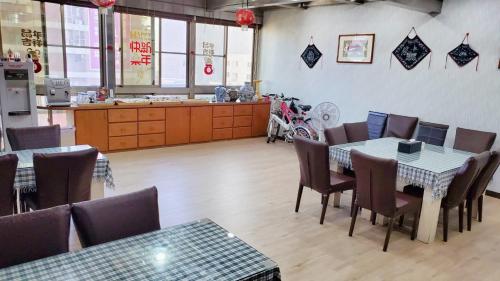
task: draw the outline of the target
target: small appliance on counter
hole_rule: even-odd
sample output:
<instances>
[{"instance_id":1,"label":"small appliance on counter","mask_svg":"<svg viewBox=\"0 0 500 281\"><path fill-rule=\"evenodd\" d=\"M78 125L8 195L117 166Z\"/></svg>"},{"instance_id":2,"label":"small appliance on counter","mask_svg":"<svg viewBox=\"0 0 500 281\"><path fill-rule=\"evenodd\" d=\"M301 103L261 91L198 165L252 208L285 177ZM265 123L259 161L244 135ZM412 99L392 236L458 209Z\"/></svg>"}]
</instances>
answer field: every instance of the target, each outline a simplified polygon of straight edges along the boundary
<instances>
[{"instance_id":1,"label":"small appliance on counter","mask_svg":"<svg viewBox=\"0 0 500 281\"><path fill-rule=\"evenodd\" d=\"M71 106L71 94L70 89L71 91L70 83L69 79L65 78L45 78L44 82L45 86L45 90L47 101L47 106Z\"/></svg>"}]
</instances>

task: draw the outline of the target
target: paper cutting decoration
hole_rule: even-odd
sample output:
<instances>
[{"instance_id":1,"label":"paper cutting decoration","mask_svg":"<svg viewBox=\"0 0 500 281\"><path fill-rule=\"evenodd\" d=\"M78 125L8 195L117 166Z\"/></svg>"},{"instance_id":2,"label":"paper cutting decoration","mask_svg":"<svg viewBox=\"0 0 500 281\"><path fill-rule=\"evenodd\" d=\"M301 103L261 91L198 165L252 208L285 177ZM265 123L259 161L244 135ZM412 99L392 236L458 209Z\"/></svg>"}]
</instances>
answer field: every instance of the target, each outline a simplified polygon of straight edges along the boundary
<instances>
[{"instance_id":1,"label":"paper cutting decoration","mask_svg":"<svg viewBox=\"0 0 500 281\"><path fill-rule=\"evenodd\" d=\"M312 69L316 64L322 56L322 54L318 49L312 42L312 38L311 36L311 41L302 54L301 57L307 65L308 67Z\"/></svg>"},{"instance_id":2,"label":"paper cutting decoration","mask_svg":"<svg viewBox=\"0 0 500 281\"><path fill-rule=\"evenodd\" d=\"M447 64L448 60L448 56L452 58L460 68L466 65L472 61L477 58L476 68L476 72L478 70L479 56L480 55L469 46L468 41L469 33L467 33L462 42L459 46L454 49L447 54L445 68L446 69Z\"/></svg>"},{"instance_id":3,"label":"paper cutting decoration","mask_svg":"<svg viewBox=\"0 0 500 281\"><path fill-rule=\"evenodd\" d=\"M407 36L398 46L392 53L401 63L407 70L410 70L417 66L424 58L432 52L430 48L423 42L417 34L415 28L413 27L410 32ZM413 30L415 32L415 36L411 39L409 36ZM431 62L429 60L429 68ZM391 57L391 63L392 61L392 55Z\"/></svg>"}]
</instances>

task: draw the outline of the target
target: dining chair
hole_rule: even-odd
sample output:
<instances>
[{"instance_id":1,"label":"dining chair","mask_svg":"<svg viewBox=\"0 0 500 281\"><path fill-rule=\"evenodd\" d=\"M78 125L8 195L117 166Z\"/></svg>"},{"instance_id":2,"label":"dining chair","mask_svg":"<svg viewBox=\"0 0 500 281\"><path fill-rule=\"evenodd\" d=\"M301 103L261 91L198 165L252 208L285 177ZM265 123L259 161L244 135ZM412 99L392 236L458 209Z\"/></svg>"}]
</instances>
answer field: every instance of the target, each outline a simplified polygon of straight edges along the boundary
<instances>
[{"instance_id":1,"label":"dining chair","mask_svg":"<svg viewBox=\"0 0 500 281\"><path fill-rule=\"evenodd\" d=\"M373 111L369 111L367 121L369 139L377 139L382 137L383 135L387 120L388 115L385 113L377 112Z\"/></svg>"},{"instance_id":2,"label":"dining chair","mask_svg":"<svg viewBox=\"0 0 500 281\"><path fill-rule=\"evenodd\" d=\"M65 205L39 211L8 216L0 217L0 268L11 266L43 258L68 252L69 247L70 217L70 207ZM20 279L30 279L26 277Z\"/></svg>"},{"instance_id":3,"label":"dining chair","mask_svg":"<svg viewBox=\"0 0 500 281\"><path fill-rule=\"evenodd\" d=\"M353 190L355 187L355 179L349 176L339 173L330 170L329 151L328 145L324 143L295 136L294 139L294 145L298 157L300 169L300 179L295 212L299 211L302 193L304 187L308 187L320 193L322 197L322 211L320 220L320 224L323 224L329 198L332 193L341 192L348 190ZM352 194L353 204L355 197L355 191ZM351 214L353 205L351 203Z\"/></svg>"},{"instance_id":4,"label":"dining chair","mask_svg":"<svg viewBox=\"0 0 500 281\"><path fill-rule=\"evenodd\" d=\"M439 124L420 121L418 126L418 130L416 140L421 141L425 143L434 145L439 146L443 146L446 138L447 132L449 128L449 125Z\"/></svg>"},{"instance_id":5,"label":"dining chair","mask_svg":"<svg viewBox=\"0 0 500 281\"><path fill-rule=\"evenodd\" d=\"M18 157L14 154L8 154L6 155L0 156L0 216L12 215L15 211L16 202L15 197L14 184L18 162Z\"/></svg>"},{"instance_id":6,"label":"dining chair","mask_svg":"<svg viewBox=\"0 0 500 281\"><path fill-rule=\"evenodd\" d=\"M91 190L91 184L98 153L97 149L93 148L84 150L72 152L42 154L34 153L33 158L36 185L37 189L33 195L29 195L23 198L25 205L31 209L35 210L48 208L56 206L90 200Z\"/></svg>"},{"instance_id":7,"label":"dining chair","mask_svg":"<svg viewBox=\"0 0 500 281\"><path fill-rule=\"evenodd\" d=\"M344 126L348 142L349 143L364 141L369 140L368 127L368 126L367 122L357 122L355 123L345 123L343 124Z\"/></svg>"},{"instance_id":8,"label":"dining chair","mask_svg":"<svg viewBox=\"0 0 500 281\"><path fill-rule=\"evenodd\" d=\"M496 138L496 133L474 130L457 127L456 131L454 149L456 149L475 153L479 153L490 150Z\"/></svg>"},{"instance_id":9,"label":"dining chair","mask_svg":"<svg viewBox=\"0 0 500 281\"><path fill-rule=\"evenodd\" d=\"M500 164L500 149L491 152L491 156L487 164L484 168L479 174L472 185L469 192L467 196L467 228L469 232L471 230L472 216L472 209L473 202L477 201L478 221L482 223L483 207L483 195L490 182L498 168Z\"/></svg>"},{"instance_id":10,"label":"dining chair","mask_svg":"<svg viewBox=\"0 0 500 281\"><path fill-rule=\"evenodd\" d=\"M412 137L418 121L418 117L411 117L393 114L389 114L388 116L386 128L384 135L384 137L394 137L404 139L411 139Z\"/></svg>"},{"instance_id":11,"label":"dining chair","mask_svg":"<svg viewBox=\"0 0 500 281\"><path fill-rule=\"evenodd\" d=\"M6 131L7 137L12 150L14 151L30 149L35 149L55 147L61 147L61 131L59 125L54 125L52 126L29 127L21 128L7 128Z\"/></svg>"},{"instance_id":12,"label":"dining chair","mask_svg":"<svg viewBox=\"0 0 500 281\"><path fill-rule=\"evenodd\" d=\"M72 215L79 238L83 247L87 247L132 236L154 231L160 229L158 205L158 196L156 187L152 187L140 191L113 197L77 203L72 205Z\"/></svg>"},{"instance_id":13,"label":"dining chair","mask_svg":"<svg viewBox=\"0 0 500 281\"><path fill-rule=\"evenodd\" d=\"M351 159L353 168L356 174L356 198L354 208L354 213L351 220L351 224L348 236L352 236L359 207L366 209L389 218L389 224L383 248L384 253L387 250L395 219L405 214L409 213L414 215L414 221L410 240L414 240L417 232L420 209L421 209L422 199L400 192L396 190L398 162L392 159L385 159L371 156L353 149L351 152Z\"/></svg>"},{"instance_id":14,"label":"dining chair","mask_svg":"<svg viewBox=\"0 0 500 281\"><path fill-rule=\"evenodd\" d=\"M338 145L340 144L344 144L348 142L346 132L343 124L340 126L332 128L328 128L324 130L325 140L326 138L326 143L330 146Z\"/></svg>"}]
</instances>

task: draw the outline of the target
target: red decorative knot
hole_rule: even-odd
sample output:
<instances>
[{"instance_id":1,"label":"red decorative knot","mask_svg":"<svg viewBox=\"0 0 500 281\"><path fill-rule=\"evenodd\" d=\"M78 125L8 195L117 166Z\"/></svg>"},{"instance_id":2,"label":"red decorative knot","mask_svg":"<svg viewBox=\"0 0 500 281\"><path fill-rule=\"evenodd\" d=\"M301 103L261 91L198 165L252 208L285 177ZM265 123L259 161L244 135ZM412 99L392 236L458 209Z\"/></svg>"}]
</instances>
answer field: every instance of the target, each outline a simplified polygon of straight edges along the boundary
<instances>
[{"instance_id":1,"label":"red decorative knot","mask_svg":"<svg viewBox=\"0 0 500 281\"><path fill-rule=\"evenodd\" d=\"M204 72L206 75L210 75L213 74L213 68L212 64L206 64L204 68Z\"/></svg>"},{"instance_id":2,"label":"red decorative knot","mask_svg":"<svg viewBox=\"0 0 500 281\"><path fill-rule=\"evenodd\" d=\"M244 29L248 28L248 26L253 24L255 20L255 15L253 11L248 9L238 9L236 13L236 23L238 24Z\"/></svg>"},{"instance_id":3,"label":"red decorative knot","mask_svg":"<svg viewBox=\"0 0 500 281\"><path fill-rule=\"evenodd\" d=\"M99 7L104 8L108 8L112 7L115 3L115 0L90 0L93 4Z\"/></svg>"}]
</instances>

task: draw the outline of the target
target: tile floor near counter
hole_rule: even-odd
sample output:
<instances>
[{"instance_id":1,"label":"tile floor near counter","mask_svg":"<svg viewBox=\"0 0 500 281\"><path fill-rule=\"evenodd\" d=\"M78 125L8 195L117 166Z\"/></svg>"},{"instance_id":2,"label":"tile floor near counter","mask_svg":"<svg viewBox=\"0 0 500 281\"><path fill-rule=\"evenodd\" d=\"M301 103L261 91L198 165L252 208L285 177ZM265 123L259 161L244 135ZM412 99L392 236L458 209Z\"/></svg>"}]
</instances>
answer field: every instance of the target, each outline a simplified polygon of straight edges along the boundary
<instances>
[{"instance_id":1,"label":"tile floor near counter","mask_svg":"<svg viewBox=\"0 0 500 281\"><path fill-rule=\"evenodd\" d=\"M158 186L161 225L165 227L207 217L234 233L279 264L283 280L431 280L498 280L500 256L500 219L492 214L500 212L500 200L486 196L483 223L473 222L472 232L458 233L458 219L455 211L451 212L449 243L442 242L442 229L440 224L435 244L426 244L416 241L411 241L408 234L394 230L389 252L384 253L381 249L387 228L370 225L365 211L358 220L353 237L348 237L350 194L343 195L340 209L328 207L324 226L319 225L321 207L319 193L304 190L300 213L293 213L298 185L299 169L293 145L280 142L267 145L264 138L255 138L109 154L117 190L106 190L106 197L130 192L154 185ZM73 247L78 247L73 233Z\"/></svg>"}]
</instances>

